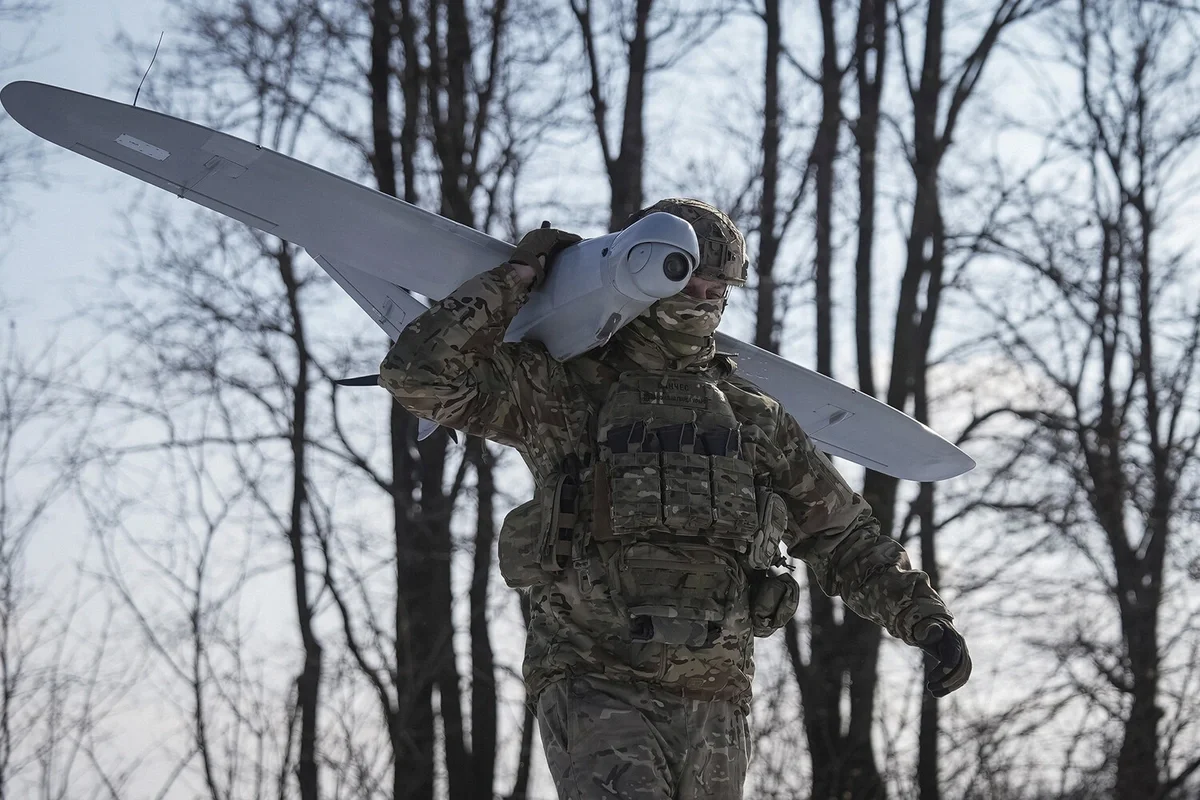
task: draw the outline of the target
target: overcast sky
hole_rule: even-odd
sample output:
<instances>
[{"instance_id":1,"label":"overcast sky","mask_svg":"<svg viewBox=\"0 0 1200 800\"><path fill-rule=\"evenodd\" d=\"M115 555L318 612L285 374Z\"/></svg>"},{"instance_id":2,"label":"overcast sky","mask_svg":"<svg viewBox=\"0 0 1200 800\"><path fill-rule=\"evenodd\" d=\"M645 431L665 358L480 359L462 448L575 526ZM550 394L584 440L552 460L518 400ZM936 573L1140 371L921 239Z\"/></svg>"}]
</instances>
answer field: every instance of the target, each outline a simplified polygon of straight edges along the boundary
<instances>
[{"instance_id":1,"label":"overcast sky","mask_svg":"<svg viewBox=\"0 0 1200 800\"><path fill-rule=\"evenodd\" d=\"M46 322L62 318L74 307L70 298L78 296L79 277L98 274L108 254L117 246L121 225L116 212L126 206L139 190L138 183L100 165L38 139L47 158L48 175L45 187L27 186L17 188L15 200L22 213L15 226L0 239L0 267L3 271L2 293L9 316L30 334ZM36 27L32 44L33 61L0 73L0 84L29 79L101 96L130 101L116 90L125 61L112 43L121 29L152 47L163 27L164 0L48 0L50 8ZM0 33L0 50L9 55L21 42L20 26L6 25ZM34 137L5 116L2 123L8 137ZM163 47L170 46L171 31L167 31Z\"/></svg>"}]
</instances>

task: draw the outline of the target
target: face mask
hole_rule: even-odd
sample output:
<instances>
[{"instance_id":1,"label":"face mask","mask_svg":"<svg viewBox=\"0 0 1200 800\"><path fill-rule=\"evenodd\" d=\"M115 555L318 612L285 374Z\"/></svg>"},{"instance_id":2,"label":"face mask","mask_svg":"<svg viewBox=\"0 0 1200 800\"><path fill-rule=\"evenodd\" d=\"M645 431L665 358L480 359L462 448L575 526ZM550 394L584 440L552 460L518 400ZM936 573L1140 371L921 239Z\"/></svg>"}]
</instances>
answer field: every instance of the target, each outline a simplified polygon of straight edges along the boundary
<instances>
[{"instance_id":1,"label":"face mask","mask_svg":"<svg viewBox=\"0 0 1200 800\"><path fill-rule=\"evenodd\" d=\"M617 333L615 339L632 358L647 367L670 369L683 369L696 364L705 364L716 354L715 333L725 306L725 299L711 300L698 300L684 294L678 294L658 301Z\"/></svg>"},{"instance_id":2,"label":"face mask","mask_svg":"<svg viewBox=\"0 0 1200 800\"><path fill-rule=\"evenodd\" d=\"M726 298L700 300L682 293L656 301L649 310L654 316L654 321L665 335L680 334L684 336L705 337L712 336L718 327L726 302Z\"/></svg>"}]
</instances>

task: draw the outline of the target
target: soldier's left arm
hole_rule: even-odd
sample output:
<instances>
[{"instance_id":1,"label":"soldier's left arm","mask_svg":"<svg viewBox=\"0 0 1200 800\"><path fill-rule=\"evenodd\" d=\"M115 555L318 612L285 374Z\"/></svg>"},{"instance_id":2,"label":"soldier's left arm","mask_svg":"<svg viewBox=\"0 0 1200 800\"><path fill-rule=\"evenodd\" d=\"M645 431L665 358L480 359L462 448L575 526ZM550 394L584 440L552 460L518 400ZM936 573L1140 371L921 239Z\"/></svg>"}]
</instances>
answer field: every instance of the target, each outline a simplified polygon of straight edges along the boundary
<instances>
[{"instance_id":1,"label":"soldier's left arm","mask_svg":"<svg viewBox=\"0 0 1200 800\"><path fill-rule=\"evenodd\" d=\"M932 622L952 623L953 617L924 572L913 568L903 546L880 531L880 524L866 500L853 491L789 413L783 412L777 442L784 456L774 476L775 489L785 500L790 517L784 540L790 554L808 563L825 594L840 596L853 612L884 627L888 632L910 645L921 646L918 640Z\"/></svg>"}]
</instances>

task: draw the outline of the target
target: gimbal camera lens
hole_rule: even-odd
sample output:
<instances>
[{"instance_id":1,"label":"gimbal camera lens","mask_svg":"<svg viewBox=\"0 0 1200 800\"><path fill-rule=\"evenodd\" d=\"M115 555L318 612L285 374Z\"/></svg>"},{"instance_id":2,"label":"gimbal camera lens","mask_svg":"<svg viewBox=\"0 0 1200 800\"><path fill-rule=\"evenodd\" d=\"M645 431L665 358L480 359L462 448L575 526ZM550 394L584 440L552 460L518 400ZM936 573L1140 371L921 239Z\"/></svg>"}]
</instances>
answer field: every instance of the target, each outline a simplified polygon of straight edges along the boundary
<instances>
[{"instance_id":1,"label":"gimbal camera lens","mask_svg":"<svg viewBox=\"0 0 1200 800\"><path fill-rule=\"evenodd\" d=\"M663 262L663 271L668 280L675 282L682 280L688 276L690 266L689 261L686 256L678 252L674 252L667 255Z\"/></svg>"}]
</instances>

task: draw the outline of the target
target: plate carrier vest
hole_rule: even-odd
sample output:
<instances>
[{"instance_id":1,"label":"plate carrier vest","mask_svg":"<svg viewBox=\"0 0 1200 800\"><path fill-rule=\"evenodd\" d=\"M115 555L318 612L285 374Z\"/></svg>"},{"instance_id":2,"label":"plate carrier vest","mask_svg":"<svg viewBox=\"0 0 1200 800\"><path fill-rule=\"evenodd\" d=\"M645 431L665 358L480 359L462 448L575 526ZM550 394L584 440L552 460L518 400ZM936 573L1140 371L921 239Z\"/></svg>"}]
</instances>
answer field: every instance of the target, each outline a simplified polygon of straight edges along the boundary
<instances>
[{"instance_id":1,"label":"plate carrier vest","mask_svg":"<svg viewBox=\"0 0 1200 800\"><path fill-rule=\"evenodd\" d=\"M726 396L713 379L701 373L622 372L597 415L594 465L582 472L570 458L561 475L507 517L500 538L501 570L510 587L551 583L571 563L584 568L589 540L606 564L616 600L629 614L632 638L699 647L710 645L736 596L746 589L748 579L783 561L778 548L789 517L782 498L772 492L765 476L755 476L754 465L742 458L741 427Z\"/></svg>"}]
</instances>

